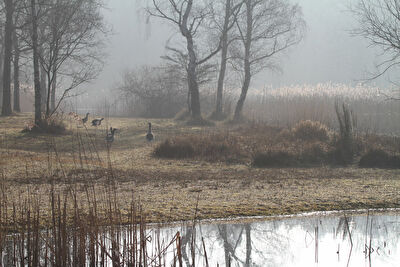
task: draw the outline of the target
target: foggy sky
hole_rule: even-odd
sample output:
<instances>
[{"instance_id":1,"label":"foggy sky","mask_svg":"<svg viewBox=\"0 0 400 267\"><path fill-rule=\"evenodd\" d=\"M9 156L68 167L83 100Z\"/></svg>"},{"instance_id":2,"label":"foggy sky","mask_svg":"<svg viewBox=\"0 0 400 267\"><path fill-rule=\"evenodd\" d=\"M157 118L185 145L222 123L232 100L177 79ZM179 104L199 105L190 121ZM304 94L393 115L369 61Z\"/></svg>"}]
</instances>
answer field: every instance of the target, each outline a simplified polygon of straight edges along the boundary
<instances>
[{"instance_id":1,"label":"foggy sky","mask_svg":"<svg viewBox=\"0 0 400 267\"><path fill-rule=\"evenodd\" d=\"M351 0L296 0L302 7L307 26L306 36L300 44L292 48L280 57L282 73L273 73L269 70L264 71L256 76L251 87L262 87L267 84L275 87L299 84L313 84L329 82L349 84L353 85L368 76L366 72L374 70L377 52L368 47L368 43L362 38L351 36L350 32L356 24L347 8ZM175 31L170 24L153 18L150 26L145 24L145 19L140 14L139 0L108 0L108 9L103 12L108 24L112 26L114 33L110 38L107 48L106 66L96 81L86 86L90 92L106 91L114 87L119 80L124 69L136 67L144 64L155 65L161 62L160 56L164 55L165 43ZM384 80L374 82L381 86L386 85Z\"/></svg>"}]
</instances>

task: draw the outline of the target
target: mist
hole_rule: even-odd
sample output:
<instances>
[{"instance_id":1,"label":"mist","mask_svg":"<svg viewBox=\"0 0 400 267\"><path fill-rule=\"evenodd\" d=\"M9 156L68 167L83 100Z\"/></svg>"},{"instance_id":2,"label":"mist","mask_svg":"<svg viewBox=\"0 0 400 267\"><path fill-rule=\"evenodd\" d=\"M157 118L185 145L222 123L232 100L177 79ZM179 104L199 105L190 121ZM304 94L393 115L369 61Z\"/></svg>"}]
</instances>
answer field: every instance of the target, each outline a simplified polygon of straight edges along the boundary
<instances>
[{"instance_id":1,"label":"mist","mask_svg":"<svg viewBox=\"0 0 400 267\"><path fill-rule=\"evenodd\" d=\"M356 26L356 22L348 10L350 4L349 0L332 1L328 0L303 0L297 2L301 5L307 26L306 35L300 44L290 49L280 57L280 70L264 70L258 74L252 83L252 87L262 87L266 86L278 87L301 84L314 84L331 82L352 85L362 82L373 72L376 61L377 52L368 46L367 42L362 38L353 36L351 32ZM152 17L148 24L143 3L140 5L139 1L114 0L107 3L108 9L104 10L105 20L112 26L113 34L108 42L106 63L103 71L99 76L97 80L87 86L90 95L97 95L101 92L114 94L112 90L120 82L122 71L144 65L156 65L162 62L161 56L165 54L165 46L167 42L176 32L169 24ZM380 86L389 86L387 80L382 79L372 82Z\"/></svg>"}]
</instances>

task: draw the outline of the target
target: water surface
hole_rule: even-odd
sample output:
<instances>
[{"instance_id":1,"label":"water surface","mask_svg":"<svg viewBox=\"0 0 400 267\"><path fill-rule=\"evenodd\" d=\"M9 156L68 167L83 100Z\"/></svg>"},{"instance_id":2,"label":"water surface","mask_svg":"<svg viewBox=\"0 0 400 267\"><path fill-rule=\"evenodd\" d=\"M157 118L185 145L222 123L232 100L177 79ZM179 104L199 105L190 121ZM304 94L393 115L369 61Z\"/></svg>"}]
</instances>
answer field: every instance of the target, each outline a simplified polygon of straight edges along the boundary
<instances>
[{"instance_id":1,"label":"water surface","mask_svg":"<svg viewBox=\"0 0 400 267\"><path fill-rule=\"evenodd\" d=\"M400 217L397 213L374 214L346 214L340 213L335 215L321 216L307 216L276 219L272 220L243 223L231 223L223 222L219 223L199 224L195 227L195 235L193 235L193 228L189 226L166 228L152 229L154 238L158 235L164 241L172 239L176 232L181 231L184 265L188 266L192 263L191 252L192 236L195 236L195 260L196 266L205 266L204 246L202 242L203 238L209 266L225 266L230 260L231 266L400 266Z\"/></svg>"}]
</instances>

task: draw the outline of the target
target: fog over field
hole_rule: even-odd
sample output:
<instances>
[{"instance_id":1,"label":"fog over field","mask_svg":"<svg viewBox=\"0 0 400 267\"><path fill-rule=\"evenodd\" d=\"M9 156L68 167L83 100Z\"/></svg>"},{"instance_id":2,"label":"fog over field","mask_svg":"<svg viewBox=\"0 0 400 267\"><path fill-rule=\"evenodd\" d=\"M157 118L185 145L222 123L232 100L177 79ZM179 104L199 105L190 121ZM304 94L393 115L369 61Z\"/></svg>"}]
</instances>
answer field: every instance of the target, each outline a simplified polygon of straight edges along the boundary
<instances>
[{"instance_id":1,"label":"fog over field","mask_svg":"<svg viewBox=\"0 0 400 267\"><path fill-rule=\"evenodd\" d=\"M300 44L289 49L285 54L280 56L281 67L282 71L273 73L269 70L262 71L253 82L252 87L262 87L268 84L277 87L299 84L313 84L330 82L354 85L369 76L367 72L373 72L378 52L368 46L367 42L360 37L350 35L356 24L354 19L348 10L351 0L297 0L303 10L305 20L307 24L306 36ZM121 74L125 69L145 65L157 65L163 60L159 57L165 54L165 45L167 41L175 32L167 23L154 18L150 18L150 24L146 24L146 17L143 10L146 1L130 0L111 0L107 3L108 9L104 11L104 15L109 24L113 27L114 33L110 38L107 50L106 66L97 80L91 84L87 86L93 94L97 94L99 89L106 91L114 86L121 79ZM389 86L387 79L380 79L373 82L379 86Z\"/></svg>"}]
</instances>

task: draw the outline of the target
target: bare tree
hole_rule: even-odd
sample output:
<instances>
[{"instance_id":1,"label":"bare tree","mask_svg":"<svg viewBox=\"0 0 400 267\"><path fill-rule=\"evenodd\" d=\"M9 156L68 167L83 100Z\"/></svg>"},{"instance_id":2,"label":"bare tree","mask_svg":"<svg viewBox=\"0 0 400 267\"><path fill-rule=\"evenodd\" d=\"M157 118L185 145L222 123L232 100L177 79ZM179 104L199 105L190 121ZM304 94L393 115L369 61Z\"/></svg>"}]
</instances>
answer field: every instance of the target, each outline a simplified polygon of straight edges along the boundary
<instances>
[{"instance_id":1,"label":"bare tree","mask_svg":"<svg viewBox=\"0 0 400 267\"><path fill-rule=\"evenodd\" d=\"M24 30L26 31L26 27L28 26L28 22L27 17L24 11L26 10L24 1L16 1L15 6L13 22L13 73L13 83L14 87L13 98L14 99L13 104L13 108L15 112L21 112L20 101L20 64L21 54L30 50L30 48L22 47L20 40L21 39L21 35Z\"/></svg>"},{"instance_id":2,"label":"bare tree","mask_svg":"<svg viewBox=\"0 0 400 267\"><path fill-rule=\"evenodd\" d=\"M367 39L371 45L380 49L384 58L377 66L377 73L368 79L372 80L382 76L391 69L400 66L400 37L399 33L400 23L400 2L397 0L359 0L357 4L351 8L353 13L359 22L359 27L355 29L354 33ZM394 100L400 100L400 97L387 96ZM398 85L395 81L394 83Z\"/></svg>"},{"instance_id":3,"label":"bare tree","mask_svg":"<svg viewBox=\"0 0 400 267\"><path fill-rule=\"evenodd\" d=\"M229 33L235 24L236 18L243 4L242 0L238 1L232 0L225 0L223 1L224 8L218 9L214 17L218 29L220 33L221 39L221 52L220 67L218 77L217 89L216 106L215 110L211 116L212 118L217 119L223 119L223 95L224 83L227 65L228 57L228 51L230 43L234 41L234 37ZM219 15L219 10L224 10L224 16Z\"/></svg>"},{"instance_id":4,"label":"bare tree","mask_svg":"<svg viewBox=\"0 0 400 267\"><path fill-rule=\"evenodd\" d=\"M199 40L199 32L204 25L208 20L211 14L211 3L207 3L206 1L182 0L171 0L167 1L159 0L152 0L153 6L155 8L149 9L149 13L153 16L166 20L176 26L181 34L185 39L188 58L187 69L187 76L188 88L190 96L190 103L191 117L193 121L201 122L202 120L200 104L200 98L197 71L198 66L206 62L219 52L221 47L220 42L205 55L200 59L201 54L196 44Z\"/></svg>"},{"instance_id":5,"label":"bare tree","mask_svg":"<svg viewBox=\"0 0 400 267\"><path fill-rule=\"evenodd\" d=\"M36 126L40 126L42 122L41 105L41 90L40 83L39 64L38 41L38 22L37 24L38 15L36 11L37 7L36 0L30 0L30 19L32 27L31 37L33 56L34 80L35 104L34 103L35 109L35 113L34 120Z\"/></svg>"},{"instance_id":6,"label":"bare tree","mask_svg":"<svg viewBox=\"0 0 400 267\"><path fill-rule=\"evenodd\" d=\"M20 85L19 74L20 70L19 66L20 62L20 53L19 42L16 31L16 29L14 26L13 35L13 43L14 57L13 61L14 83L14 105L13 107L15 112L21 112L20 101Z\"/></svg>"},{"instance_id":7,"label":"bare tree","mask_svg":"<svg viewBox=\"0 0 400 267\"><path fill-rule=\"evenodd\" d=\"M186 78L181 79L188 85L188 76L186 75L188 70L187 66L189 62L188 58L188 54L184 52L184 49L179 49L166 46L167 54L161 57L163 59L166 61L166 64L169 69L173 69L180 72L181 76ZM196 67L196 72L197 82L200 91L200 87L205 87L211 84L215 79L216 68L216 64L211 62L209 63L204 63ZM187 102L188 110L191 114L191 97L190 90L187 90Z\"/></svg>"},{"instance_id":8,"label":"bare tree","mask_svg":"<svg viewBox=\"0 0 400 267\"><path fill-rule=\"evenodd\" d=\"M45 7L47 10L41 18L42 31L40 36L41 40L41 48L40 59L44 83L45 83L45 116L49 117L57 110L61 103L66 97L71 96L71 91L83 83L93 80L99 73L103 65L102 57L104 56L101 49L103 45L104 39L108 32L100 12L103 5L101 0L53 0L47 1ZM61 95L56 102L56 88L61 89Z\"/></svg>"},{"instance_id":9,"label":"bare tree","mask_svg":"<svg viewBox=\"0 0 400 267\"><path fill-rule=\"evenodd\" d=\"M305 24L302 15L301 8L296 4L292 4L285 0L244 0L244 9L238 17L237 22L237 27L239 34L239 41L233 45L231 50L234 61L234 67L241 72L243 77L241 93L235 109L234 117L234 121L239 121L242 116L242 112L244 104L251 81L252 76L266 68L272 68L276 67L276 62L274 62L276 55L301 41Z\"/></svg>"},{"instance_id":10,"label":"bare tree","mask_svg":"<svg viewBox=\"0 0 400 267\"><path fill-rule=\"evenodd\" d=\"M14 5L13 0L4 0L6 17L5 25L4 44L4 52L3 75L3 88L2 111L2 116L7 116L12 114L11 101L11 72L12 50L13 21Z\"/></svg>"}]
</instances>

